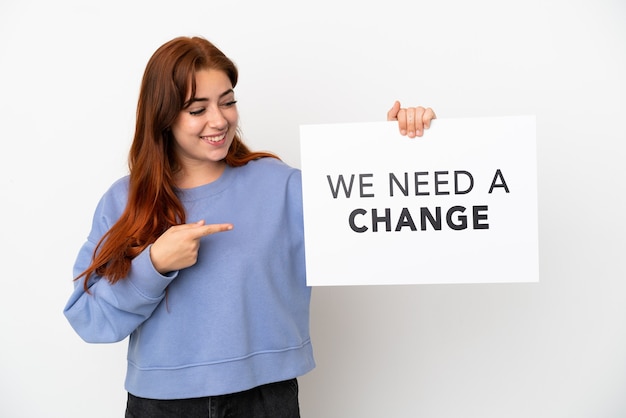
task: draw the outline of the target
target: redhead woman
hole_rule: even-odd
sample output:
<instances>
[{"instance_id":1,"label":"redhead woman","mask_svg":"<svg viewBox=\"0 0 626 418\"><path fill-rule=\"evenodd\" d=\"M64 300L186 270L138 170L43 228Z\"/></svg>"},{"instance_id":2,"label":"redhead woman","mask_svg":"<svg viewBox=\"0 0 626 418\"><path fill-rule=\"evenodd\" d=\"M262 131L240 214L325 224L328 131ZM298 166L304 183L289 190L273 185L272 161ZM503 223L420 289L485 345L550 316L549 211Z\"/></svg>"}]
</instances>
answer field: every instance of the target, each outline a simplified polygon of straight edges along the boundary
<instances>
[{"instance_id":1,"label":"redhead woman","mask_svg":"<svg viewBox=\"0 0 626 418\"><path fill-rule=\"evenodd\" d=\"M63 312L76 332L87 342L102 343L117 342L129 337L127 371L125 385L128 395L126 417L299 417L297 378L315 367L309 331L310 288L306 287L300 170L288 166L272 154L251 151L243 142L238 132L238 115L235 92L238 73L232 61L206 39L181 37L167 42L156 51L147 64L140 91L134 139L129 154L130 174L114 183L98 203L89 237L79 252L74 268L75 288ZM397 101L387 114L388 120L397 120L402 134L420 137L435 116L430 108L401 108Z\"/></svg>"}]
</instances>

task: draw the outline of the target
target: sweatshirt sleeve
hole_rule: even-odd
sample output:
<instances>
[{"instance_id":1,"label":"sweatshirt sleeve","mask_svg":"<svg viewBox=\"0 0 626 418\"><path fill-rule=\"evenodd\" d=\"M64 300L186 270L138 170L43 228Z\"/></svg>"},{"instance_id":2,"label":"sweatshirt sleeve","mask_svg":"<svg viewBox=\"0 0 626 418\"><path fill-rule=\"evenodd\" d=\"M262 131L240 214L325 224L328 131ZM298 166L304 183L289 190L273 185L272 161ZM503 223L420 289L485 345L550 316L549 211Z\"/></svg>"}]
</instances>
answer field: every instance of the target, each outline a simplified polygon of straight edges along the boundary
<instances>
[{"instance_id":1,"label":"sweatshirt sleeve","mask_svg":"<svg viewBox=\"0 0 626 418\"><path fill-rule=\"evenodd\" d=\"M165 289L177 275L177 271L164 276L155 270L149 256L150 246L133 259L128 276L114 284L102 277L94 274L89 279L88 286L90 294L84 291L84 278L74 281L74 289L64 309L64 314L74 329L84 341L95 343L105 343L121 341L129 335L152 314L165 295ZM125 189L115 185L103 197L97 207L88 239L79 251L74 267L74 278L82 273L91 263L93 252L99 240L119 217L126 203Z\"/></svg>"}]
</instances>

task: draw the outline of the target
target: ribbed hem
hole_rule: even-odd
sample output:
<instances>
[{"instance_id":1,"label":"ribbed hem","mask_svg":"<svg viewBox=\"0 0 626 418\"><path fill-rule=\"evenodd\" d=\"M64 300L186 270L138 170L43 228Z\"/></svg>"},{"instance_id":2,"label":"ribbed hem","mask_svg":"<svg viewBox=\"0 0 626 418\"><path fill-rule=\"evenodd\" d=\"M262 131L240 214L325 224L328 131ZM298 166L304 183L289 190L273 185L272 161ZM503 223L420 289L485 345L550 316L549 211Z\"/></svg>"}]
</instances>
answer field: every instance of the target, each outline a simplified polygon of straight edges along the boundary
<instances>
[{"instance_id":1,"label":"ribbed hem","mask_svg":"<svg viewBox=\"0 0 626 418\"><path fill-rule=\"evenodd\" d=\"M240 359L174 368L158 368L142 369L129 362L125 384L126 390L136 396L153 399L181 399L220 395L240 392L261 385L290 379L304 375L315 367L311 343L307 341L301 346L282 350L258 352Z\"/></svg>"}]
</instances>

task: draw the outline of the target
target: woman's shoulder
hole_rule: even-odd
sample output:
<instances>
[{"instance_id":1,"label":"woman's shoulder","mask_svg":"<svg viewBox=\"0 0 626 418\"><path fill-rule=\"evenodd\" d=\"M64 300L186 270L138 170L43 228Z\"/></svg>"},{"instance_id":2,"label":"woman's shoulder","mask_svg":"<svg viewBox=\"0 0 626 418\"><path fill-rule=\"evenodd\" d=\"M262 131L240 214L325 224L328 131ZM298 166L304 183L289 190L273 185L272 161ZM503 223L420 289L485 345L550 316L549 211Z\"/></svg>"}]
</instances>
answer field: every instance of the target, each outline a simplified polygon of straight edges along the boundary
<instances>
[{"instance_id":1,"label":"woman's shoulder","mask_svg":"<svg viewBox=\"0 0 626 418\"><path fill-rule=\"evenodd\" d=\"M118 179L111 184L108 189L103 196L118 196L127 197L129 188L129 180L130 176L126 175Z\"/></svg>"},{"instance_id":2,"label":"woman's shoulder","mask_svg":"<svg viewBox=\"0 0 626 418\"><path fill-rule=\"evenodd\" d=\"M282 176L289 177L295 174L299 174L300 170L291 166L279 159L270 157L265 157L249 162L246 166L252 175L261 175Z\"/></svg>"},{"instance_id":3,"label":"woman's shoulder","mask_svg":"<svg viewBox=\"0 0 626 418\"><path fill-rule=\"evenodd\" d=\"M118 211L126 206L129 190L129 176L127 175L118 179L112 183L102 196L100 200L99 206L105 210L108 208Z\"/></svg>"},{"instance_id":4,"label":"woman's shoulder","mask_svg":"<svg viewBox=\"0 0 626 418\"><path fill-rule=\"evenodd\" d=\"M268 189L277 192L280 190L299 190L301 187L301 174L300 169L292 167L279 159L268 157L251 161L241 168L240 182L238 183L241 187L252 188L266 192Z\"/></svg>"}]
</instances>

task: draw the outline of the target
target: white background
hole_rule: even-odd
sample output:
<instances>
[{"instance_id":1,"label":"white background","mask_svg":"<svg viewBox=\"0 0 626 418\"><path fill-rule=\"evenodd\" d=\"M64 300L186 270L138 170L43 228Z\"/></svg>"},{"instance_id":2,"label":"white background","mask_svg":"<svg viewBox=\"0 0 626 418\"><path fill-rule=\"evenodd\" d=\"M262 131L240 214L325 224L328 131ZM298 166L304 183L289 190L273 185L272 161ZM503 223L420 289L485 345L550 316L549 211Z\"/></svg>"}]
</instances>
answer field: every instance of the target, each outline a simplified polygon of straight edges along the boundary
<instances>
[{"instance_id":1,"label":"white background","mask_svg":"<svg viewBox=\"0 0 626 418\"><path fill-rule=\"evenodd\" d=\"M237 89L243 130L252 148L273 150L294 166L299 164L298 125L383 120L394 99L433 107L442 118L536 114L538 138L540 284L347 287L314 288L312 308L312 329L318 368L301 379L302 416L306 418L451 417L613 418L626 415L626 302L625 233L626 4L621 0L432 1L402 0L390 2L334 1L137 1L3 0L0 6L0 118L2 122L0 233L1 292L0 315L0 415L4 417L122 417L125 344L89 345L77 338L60 313L71 291L71 265L86 235L96 201L112 181L124 173L140 78L148 58L160 44L178 35L204 35L223 49L241 68L241 82Z\"/></svg>"}]
</instances>

